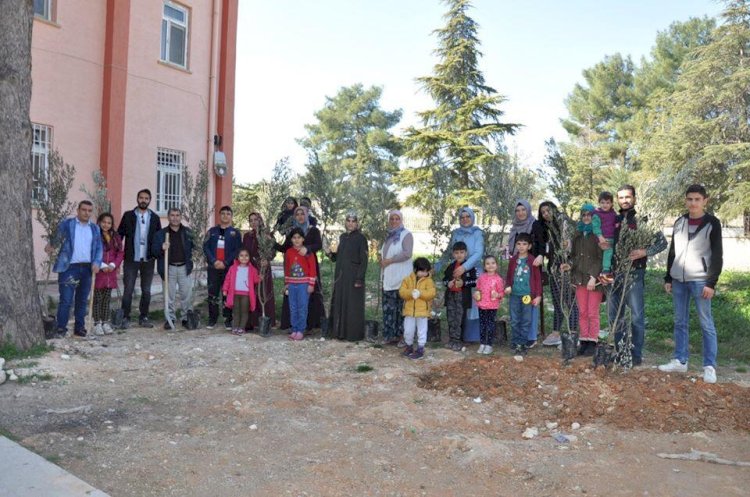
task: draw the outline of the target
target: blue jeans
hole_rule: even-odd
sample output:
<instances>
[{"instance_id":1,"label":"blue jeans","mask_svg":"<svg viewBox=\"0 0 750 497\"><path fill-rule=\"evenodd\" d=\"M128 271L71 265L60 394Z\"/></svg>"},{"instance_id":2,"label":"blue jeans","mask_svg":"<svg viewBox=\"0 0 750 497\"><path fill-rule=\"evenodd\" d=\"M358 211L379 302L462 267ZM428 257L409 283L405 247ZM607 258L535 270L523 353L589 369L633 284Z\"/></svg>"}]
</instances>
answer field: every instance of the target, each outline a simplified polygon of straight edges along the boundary
<instances>
[{"instance_id":1,"label":"blue jeans","mask_svg":"<svg viewBox=\"0 0 750 497\"><path fill-rule=\"evenodd\" d=\"M87 303L92 281L91 264L71 264L68 269L58 275L58 282L60 298L57 313L57 330L67 330L67 325L70 313L71 306L74 302L75 331L85 330L85 321L87 310Z\"/></svg>"},{"instance_id":2,"label":"blue jeans","mask_svg":"<svg viewBox=\"0 0 750 497\"><path fill-rule=\"evenodd\" d=\"M512 336L511 345L514 346L522 345L526 346L528 341L529 331L531 325L533 313L533 306L522 302L522 296L510 294L509 305L511 321L511 328Z\"/></svg>"},{"instance_id":3,"label":"blue jeans","mask_svg":"<svg viewBox=\"0 0 750 497\"><path fill-rule=\"evenodd\" d=\"M642 360L642 355L645 336L645 319L644 286L645 269L633 269L628 277L628 288L624 288L620 277L616 279L612 292L608 296L607 305L608 317L610 325L617 319L617 328L615 332L615 342L618 347L625 333L627 322L625 315L626 308L630 309L631 317L632 343L632 356L634 364L640 364Z\"/></svg>"},{"instance_id":4,"label":"blue jeans","mask_svg":"<svg viewBox=\"0 0 750 497\"><path fill-rule=\"evenodd\" d=\"M291 327L293 332L305 332L307 325L307 318L309 299L307 289L309 285L305 283L288 284L288 297L290 312Z\"/></svg>"},{"instance_id":5,"label":"blue jeans","mask_svg":"<svg viewBox=\"0 0 750 497\"><path fill-rule=\"evenodd\" d=\"M528 337L527 337L529 342L533 342L537 340L540 314L539 306L532 306L532 314Z\"/></svg>"},{"instance_id":6,"label":"blue jeans","mask_svg":"<svg viewBox=\"0 0 750 497\"><path fill-rule=\"evenodd\" d=\"M703 366L716 366L717 344L717 336L712 315L711 304L712 300L702 298L702 292L705 285L705 281L680 282L673 279L672 284L672 292L674 311L674 331L675 349L674 358L683 363L687 363L689 356L689 335L688 331L690 300L692 299L695 303L703 337Z\"/></svg>"}]
</instances>

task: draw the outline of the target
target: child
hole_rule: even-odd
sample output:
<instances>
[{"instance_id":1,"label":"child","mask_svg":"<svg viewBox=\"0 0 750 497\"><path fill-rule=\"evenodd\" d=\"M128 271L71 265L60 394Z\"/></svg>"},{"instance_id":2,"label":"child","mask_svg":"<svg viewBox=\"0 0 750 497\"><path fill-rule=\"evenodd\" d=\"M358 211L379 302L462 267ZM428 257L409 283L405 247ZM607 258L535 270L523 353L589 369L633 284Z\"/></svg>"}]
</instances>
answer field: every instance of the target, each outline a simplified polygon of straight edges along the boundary
<instances>
[{"instance_id":1,"label":"child","mask_svg":"<svg viewBox=\"0 0 750 497\"><path fill-rule=\"evenodd\" d=\"M445 303L447 314L450 341L447 347L455 351L462 351L462 323L465 312L472 305L471 288L476 287L476 269L472 269L463 273L461 277L454 279L453 274L455 268L465 262L467 255L467 246L465 242L459 241L452 246L452 256L454 260L445 270L443 280L446 284Z\"/></svg>"},{"instance_id":2,"label":"child","mask_svg":"<svg viewBox=\"0 0 750 497\"><path fill-rule=\"evenodd\" d=\"M101 269L97 274L95 279L92 314L95 325L93 331L95 335L113 334L113 329L109 323L109 309L112 289L117 288L117 274L124 257L124 247L120 236L114 229L114 218L109 212L100 214L97 220L101 232L103 247L103 253Z\"/></svg>"},{"instance_id":3,"label":"child","mask_svg":"<svg viewBox=\"0 0 750 497\"><path fill-rule=\"evenodd\" d=\"M289 336L289 340L303 340L305 330L307 326L307 314L310 295L314 290L317 275L315 254L307 251L305 255L299 254L304 245L305 236L301 228L295 227L290 231L289 236L292 246L286 250L284 257L285 283L285 290L288 296L292 332Z\"/></svg>"},{"instance_id":4,"label":"child","mask_svg":"<svg viewBox=\"0 0 750 497\"><path fill-rule=\"evenodd\" d=\"M427 339L428 319L430 315L431 303L436 295L436 288L430 276L431 264L426 258L420 257L415 260L413 264L414 271L402 281L399 291L399 295L404 302L403 306L404 324L404 340L407 346L402 354L412 359L419 359L423 357L425 344ZM418 334L418 345L416 351L413 347L415 329Z\"/></svg>"},{"instance_id":5,"label":"child","mask_svg":"<svg viewBox=\"0 0 750 497\"><path fill-rule=\"evenodd\" d=\"M259 281L258 271L250 263L250 251L243 247L239 252L237 258L227 273L223 286L223 294L226 298L226 307L233 310L232 333L236 335L244 334L250 314L255 310L256 302L256 295L255 288Z\"/></svg>"},{"instance_id":6,"label":"child","mask_svg":"<svg viewBox=\"0 0 750 497\"><path fill-rule=\"evenodd\" d=\"M576 234L573 239L571 264L561 264L561 270L571 270L571 282L576 286L576 298L579 311L580 343L577 355L593 356L595 351L598 340L600 325L599 310L603 295L601 286L597 288L597 278L601 271L603 254L599 244L598 237L594 234L593 219L595 210L593 204L587 203L581 207L581 219L578 224Z\"/></svg>"},{"instance_id":7,"label":"child","mask_svg":"<svg viewBox=\"0 0 750 497\"><path fill-rule=\"evenodd\" d=\"M541 300L542 288L541 271L539 266L534 266L529 262L530 254L530 249L532 242L531 235L527 233L520 233L516 236L515 247L516 253L510 260L505 282L512 282L511 286L505 288L505 293L510 295L509 306L510 310L512 337L512 348L517 355L525 355L532 318L532 308L538 306Z\"/></svg>"},{"instance_id":8,"label":"child","mask_svg":"<svg viewBox=\"0 0 750 497\"><path fill-rule=\"evenodd\" d=\"M504 281L497 273L498 266L496 257L489 255L484 258L484 273L480 275L477 281L474 296L479 309L480 331L480 335L481 345L476 353L488 355L492 353L492 346L495 330L495 320L498 308L504 296Z\"/></svg>"},{"instance_id":9,"label":"child","mask_svg":"<svg viewBox=\"0 0 750 497\"><path fill-rule=\"evenodd\" d=\"M598 238L598 242L602 245L607 244L608 248L604 249L602 263L602 271L598 278L602 283L608 284L612 283L614 279L612 275L611 266L613 251L613 245L615 236L616 214L613 209L613 195L609 192L605 191L600 193L598 200L599 207L594 212L592 222L593 232Z\"/></svg>"}]
</instances>

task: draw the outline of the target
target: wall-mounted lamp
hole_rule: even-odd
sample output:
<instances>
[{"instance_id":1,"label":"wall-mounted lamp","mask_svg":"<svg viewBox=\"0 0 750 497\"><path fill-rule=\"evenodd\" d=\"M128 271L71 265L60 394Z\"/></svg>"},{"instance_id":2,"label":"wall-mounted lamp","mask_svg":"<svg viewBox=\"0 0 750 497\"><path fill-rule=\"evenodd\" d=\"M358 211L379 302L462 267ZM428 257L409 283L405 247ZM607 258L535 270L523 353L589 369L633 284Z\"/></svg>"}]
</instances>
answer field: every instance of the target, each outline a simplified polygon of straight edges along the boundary
<instances>
[{"instance_id":1,"label":"wall-mounted lamp","mask_svg":"<svg viewBox=\"0 0 750 497\"><path fill-rule=\"evenodd\" d=\"M214 170L216 175L220 177L224 177L228 171L228 166L226 157L223 151L214 151Z\"/></svg>"}]
</instances>

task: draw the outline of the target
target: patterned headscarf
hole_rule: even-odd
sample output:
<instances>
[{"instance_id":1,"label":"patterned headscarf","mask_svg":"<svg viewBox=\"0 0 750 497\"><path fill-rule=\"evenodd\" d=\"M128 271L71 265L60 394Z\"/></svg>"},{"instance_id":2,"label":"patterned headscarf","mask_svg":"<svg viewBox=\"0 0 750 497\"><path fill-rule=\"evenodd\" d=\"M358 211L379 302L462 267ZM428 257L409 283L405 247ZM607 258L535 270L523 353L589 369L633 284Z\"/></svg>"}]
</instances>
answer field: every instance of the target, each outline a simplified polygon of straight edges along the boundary
<instances>
[{"instance_id":1,"label":"patterned headscarf","mask_svg":"<svg viewBox=\"0 0 750 497\"><path fill-rule=\"evenodd\" d=\"M515 241L518 234L523 233L531 233L533 224L536 219L532 213L530 203L523 199L518 199L514 207L522 206L526 209L527 213L526 219L522 220L519 219L514 210L514 216L511 228L509 234L509 246L511 251L515 251Z\"/></svg>"},{"instance_id":2,"label":"patterned headscarf","mask_svg":"<svg viewBox=\"0 0 750 497\"><path fill-rule=\"evenodd\" d=\"M401 211L397 209L393 209L388 212L388 221L390 224L390 217L393 215L397 215L400 220L399 226L395 228L388 227L387 232L386 243L390 242L394 242L399 239L400 235L405 229L403 221L403 216Z\"/></svg>"}]
</instances>

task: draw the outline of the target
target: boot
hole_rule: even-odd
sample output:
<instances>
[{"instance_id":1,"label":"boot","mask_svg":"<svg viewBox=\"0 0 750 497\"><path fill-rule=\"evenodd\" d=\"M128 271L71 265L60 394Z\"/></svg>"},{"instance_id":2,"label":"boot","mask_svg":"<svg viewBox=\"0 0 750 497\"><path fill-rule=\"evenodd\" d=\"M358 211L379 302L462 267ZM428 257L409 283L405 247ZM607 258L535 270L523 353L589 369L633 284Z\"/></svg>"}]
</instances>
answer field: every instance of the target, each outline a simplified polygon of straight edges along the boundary
<instances>
[{"instance_id":1,"label":"boot","mask_svg":"<svg viewBox=\"0 0 750 497\"><path fill-rule=\"evenodd\" d=\"M402 353L403 356L410 356L414 351L414 349L412 345L407 345Z\"/></svg>"}]
</instances>

